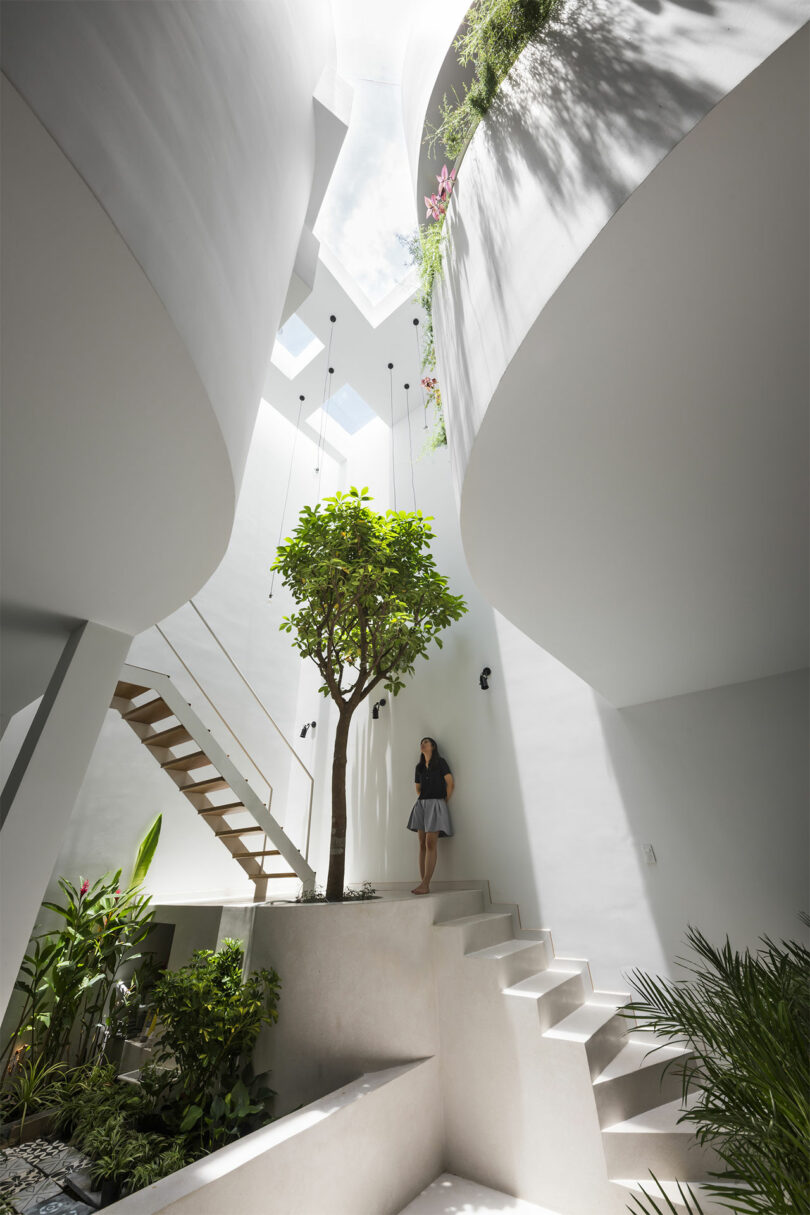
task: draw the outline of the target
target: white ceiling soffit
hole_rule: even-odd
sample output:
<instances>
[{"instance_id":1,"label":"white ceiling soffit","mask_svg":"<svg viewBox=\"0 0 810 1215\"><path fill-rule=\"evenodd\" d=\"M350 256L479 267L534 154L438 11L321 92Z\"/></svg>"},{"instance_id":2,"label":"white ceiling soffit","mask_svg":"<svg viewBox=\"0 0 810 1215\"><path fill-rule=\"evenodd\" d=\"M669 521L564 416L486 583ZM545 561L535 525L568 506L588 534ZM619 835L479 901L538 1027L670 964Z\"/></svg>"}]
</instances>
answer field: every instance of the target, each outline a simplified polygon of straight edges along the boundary
<instances>
[{"instance_id":1,"label":"white ceiling soffit","mask_svg":"<svg viewBox=\"0 0 810 1215\"><path fill-rule=\"evenodd\" d=\"M619 707L799 669L808 663L808 111L808 39L805 27L740 84L669 154L598 236L539 316L500 380L474 444L463 485L462 531L470 568L483 593L520 628Z\"/></svg>"},{"instance_id":2,"label":"white ceiling soffit","mask_svg":"<svg viewBox=\"0 0 810 1215\"><path fill-rule=\"evenodd\" d=\"M317 442L318 436L305 420L321 405L328 388L326 381L328 358L335 369L331 391L335 393L347 382L387 425L391 420L391 395L388 363L393 361L394 421L404 417L406 396L403 385L410 383L408 398L411 409L422 400L420 382L422 374L417 346L425 321L424 312L414 300L416 285L413 275L397 289L398 305L374 326L327 267L323 245L314 290L295 313L326 347L291 379L274 361L270 363L265 383L264 398L294 424L298 415L301 393L307 398L302 411L301 430ZM326 448L339 461L345 457L338 447ZM330 315L336 316L329 356ZM419 320L419 326L413 326L414 317Z\"/></svg>"},{"instance_id":3,"label":"white ceiling soffit","mask_svg":"<svg viewBox=\"0 0 810 1215\"><path fill-rule=\"evenodd\" d=\"M99 203L16 90L2 78L3 405L2 486L3 599L19 624L27 613L90 620L133 634L169 614L199 588L216 568L228 543L235 501L233 472L222 433L194 366L161 301Z\"/></svg>"}]
</instances>

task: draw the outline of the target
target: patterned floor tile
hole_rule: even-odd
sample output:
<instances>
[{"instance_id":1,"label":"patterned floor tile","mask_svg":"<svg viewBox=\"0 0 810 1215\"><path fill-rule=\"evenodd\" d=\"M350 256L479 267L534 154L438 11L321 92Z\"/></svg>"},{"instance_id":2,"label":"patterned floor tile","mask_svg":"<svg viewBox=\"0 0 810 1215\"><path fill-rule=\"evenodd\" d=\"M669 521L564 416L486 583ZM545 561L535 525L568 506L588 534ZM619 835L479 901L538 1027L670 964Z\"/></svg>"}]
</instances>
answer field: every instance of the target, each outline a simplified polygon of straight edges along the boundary
<instances>
[{"instance_id":1,"label":"patterned floor tile","mask_svg":"<svg viewBox=\"0 0 810 1215\"><path fill-rule=\"evenodd\" d=\"M61 1191L59 1194L27 1208L25 1215L93 1215L92 1207L71 1197Z\"/></svg>"},{"instance_id":2,"label":"patterned floor tile","mask_svg":"<svg viewBox=\"0 0 810 1215\"><path fill-rule=\"evenodd\" d=\"M40 1175L37 1169L25 1159L20 1158L5 1150L0 1155L0 1195L9 1198L29 1181L36 1180Z\"/></svg>"},{"instance_id":3,"label":"patterned floor tile","mask_svg":"<svg viewBox=\"0 0 810 1215\"><path fill-rule=\"evenodd\" d=\"M60 1150L39 1158L36 1162L36 1167L53 1179L63 1180L72 1172L88 1164L89 1160L86 1156L75 1148L65 1145L61 1145Z\"/></svg>"},{"instance_id":4,"label":"patterned floor tile","mask_svg":"<svg viewBox=\"0 0 810 1215\"><path fill-rule=\"evenodd\" d=\"M15 1193L11 1200L12 1209L19 1215L27 1215L31 1212L37 1210L47 1200L52 1200L64 1193L59 1183L39 1173L36 1181Z\"/></svg>"},{"instance_id":5,"label":"patterned floor tile","mask_svg":"<svg viewBox=\"0 0 810 1215\"><path fill-rule=\"evenodd\" d=\"M38 1165L40 1160L53 1156L57 1156L69 1146L60 1140L35 1139L20 1145L13 1149L13 1154L26 1160L30 1163Z\"/></svg>"}]
</instances>

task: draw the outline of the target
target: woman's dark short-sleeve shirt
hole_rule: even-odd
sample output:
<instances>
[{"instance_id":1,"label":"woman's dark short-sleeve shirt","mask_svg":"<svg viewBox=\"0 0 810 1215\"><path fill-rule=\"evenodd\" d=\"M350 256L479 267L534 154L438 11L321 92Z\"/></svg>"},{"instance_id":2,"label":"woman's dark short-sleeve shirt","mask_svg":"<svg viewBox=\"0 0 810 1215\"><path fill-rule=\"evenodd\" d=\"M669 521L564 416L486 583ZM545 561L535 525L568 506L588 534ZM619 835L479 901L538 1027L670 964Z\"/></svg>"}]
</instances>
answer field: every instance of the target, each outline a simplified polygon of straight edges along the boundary
<instances>
[{"instance_id":1,"label":"woman's dark short-sleeve shirt","mask_svg":"<svg viewBox=\"0 0 810 1215\"><path fill-rule=\"evenodd\" d=\"M447 789L444 777L452 774L448 762L440 757L438 767L434 768L421 769L419 765L416 766L414 779L416 784L420 785L420 799L445 799L447 795Z\"/></svg>"}]
</instances>

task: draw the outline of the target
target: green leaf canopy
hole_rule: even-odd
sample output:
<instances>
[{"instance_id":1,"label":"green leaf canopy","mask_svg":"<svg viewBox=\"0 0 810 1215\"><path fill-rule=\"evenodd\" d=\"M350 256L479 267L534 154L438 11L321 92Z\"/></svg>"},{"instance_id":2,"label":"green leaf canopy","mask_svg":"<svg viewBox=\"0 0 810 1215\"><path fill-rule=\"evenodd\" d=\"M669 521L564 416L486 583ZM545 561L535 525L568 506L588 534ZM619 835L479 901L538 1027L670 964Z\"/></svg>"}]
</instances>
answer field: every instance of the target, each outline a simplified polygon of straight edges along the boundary
<instances>
[{"instance_id":1,"label":"green leaf canopy","mask_svg":"<svg viewBox=\"0 0 810 1215\"><path fill-rule=\"evenodd\" d=\"M294 635L293 643L302 656L314 660L324 680L320 691L351 711L380 682L394 696L404 687L418 657L428 657L428 646L433 640L441 647L440 633L467 610L463 598L450 592L447 579L439 573L429 547L433 536L430 520L419 512L376 512L367 505L371 500L366 489L353 488L346 494L339 493L314 507L304 507L292 537L279 548L273 569L278 569L298 608L282 621L281 628Z\"/></svg>"}]
</instances>

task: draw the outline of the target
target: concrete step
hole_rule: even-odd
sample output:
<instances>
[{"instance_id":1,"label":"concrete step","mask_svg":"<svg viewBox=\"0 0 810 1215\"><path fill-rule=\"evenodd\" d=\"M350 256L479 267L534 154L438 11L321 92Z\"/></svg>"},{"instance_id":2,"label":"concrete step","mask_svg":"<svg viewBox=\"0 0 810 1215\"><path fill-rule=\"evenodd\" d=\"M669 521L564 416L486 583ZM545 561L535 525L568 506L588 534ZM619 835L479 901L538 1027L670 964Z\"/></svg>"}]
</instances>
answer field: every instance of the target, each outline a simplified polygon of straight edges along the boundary
<instances>
[{"instance_id":1,"label":"concrete step","mask_svg":"<svg viewBox=\"0 0 810 1215\"><path fill-rule=\"evenodd\" d=\"M552 959L549 947L546 940L516 939L512 938L467 954L468 958L487 963L494 967L501 986L507 987L546 969Z\"/></svg>"},{"instance_id":2,"label":"concrete step","mask_svg":"<svg viewBox=\"0 0 810 1215\"><path fill-rule=\"evenodd\" d=\"M679 1098L683 1089L678 1064L689 1057L689 1051L677 1046L653 1046L648 1040L639 1040L632 1036L594 1079L594 1092L600 1124L604 1129L661 1105L667 1104Z\"/></svg>"},{"instance_id":3,"label":"concrete step","mask_svg":"<svg viewBox=\"0 0 810 1215\"><path fill-rule=\"evenodd\" d=\"M696 1143L690 1124L677 1122L684 1108L679 1098L657 1106L633 1117L603 1128L602 1139L610 1179L648 1177L650 1172L661 1178L682 1178L697 1181L708 1181L712 1172L722 1167L715 1152Z\"/></svg>"},{"instance_id":4,"label":"concrete step","mask_svg":"<svg viewBox=\"0 0 810 1215\"><path fill-rule=\"evenodd\" d=\"M559 1213L449 1173L443 1173L438 1177L410 1203L398 1215L446 1215L450 1212L464 1212L470 1215L503 1215L506 1211L512 1215L559 1215Z\"/></svg>"},{"instance_id":5,"label":"concrete step","mask_svg":"<svg viewBox=\"0 0 810 1215\"><path fill-rule=\"evenodd\" d=\"M628 1020L617 1013L618 1004L588 1000L578 1008L546 1031L544 1036L550 1038L578 1042L584 1045L592 1079L596 1077L620 1051L627 1038Z\"/></svg>"},{"instance_id":6,"label":"concrete step","mask_svg":"<svg viewBox=\"0 0 810 1215\"><path fill-rule=\"evenodd\" d=\"M453 931L459 934L461 938L462 951L467 954L510 939L513 934L513 921L510 913L479 913L437 923L435 927L446 932Z\"/></svg>"},{"instance_id":7,"label":"concrete step","mask_svg":"<svg viewBox=\"0 0 810 1215\"><path fill-rule=\"evenodd\" d=\"M587 968L584 963L555 961L548 968L505 989L504 994L512 998L532 999L536 1001L541 1031L546 1031L571 1013L582 1004L585 998L585 987L584 978Z\"/></svg>"}]
</instances>

